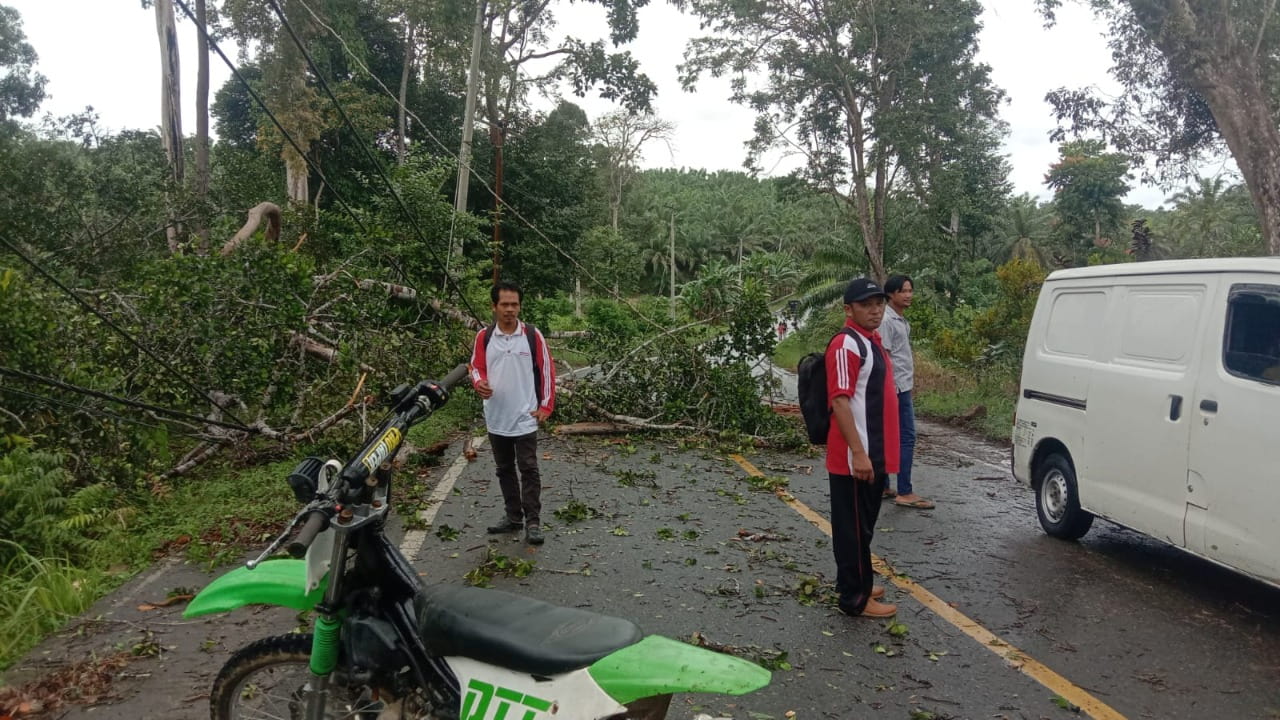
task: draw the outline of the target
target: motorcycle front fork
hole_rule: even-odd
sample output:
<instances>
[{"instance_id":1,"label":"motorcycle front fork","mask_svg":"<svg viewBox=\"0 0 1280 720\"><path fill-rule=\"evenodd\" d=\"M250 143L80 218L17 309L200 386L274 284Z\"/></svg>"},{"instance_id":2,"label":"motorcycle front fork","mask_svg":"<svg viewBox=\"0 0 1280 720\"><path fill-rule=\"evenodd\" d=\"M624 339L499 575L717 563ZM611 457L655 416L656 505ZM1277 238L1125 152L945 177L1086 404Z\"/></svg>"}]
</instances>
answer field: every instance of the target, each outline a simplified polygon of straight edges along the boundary
<instances>
[{"instance_id":1,"label":"motorcycle front fork","mask_svg":"<svg viewBox=\"0 0 1280 720\"><path fill-rule=\"evenodd\" d=\"M324 720L332 675L337 666L341 623L336 610L346 566L346 555L349 542L347 532L342 526L342 518L335 518L336 530L329 569L329 580L323 603L318 607L319 615L313 628L313 643L310 660L311 679L304 691L306 702L305 720Z\"/></svg>"}]
</instances>

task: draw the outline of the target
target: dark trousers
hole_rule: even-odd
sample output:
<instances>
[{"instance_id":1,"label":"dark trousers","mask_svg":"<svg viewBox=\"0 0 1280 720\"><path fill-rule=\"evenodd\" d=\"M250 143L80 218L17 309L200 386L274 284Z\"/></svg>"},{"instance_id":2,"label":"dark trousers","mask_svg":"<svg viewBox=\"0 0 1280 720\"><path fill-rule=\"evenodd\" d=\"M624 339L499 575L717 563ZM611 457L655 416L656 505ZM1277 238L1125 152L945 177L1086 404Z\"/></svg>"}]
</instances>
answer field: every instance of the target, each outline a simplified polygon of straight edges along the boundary
<instances>
[{"instance_id":1,"label":"dark trousers","mask_svg":"<svg viewBox=\"0 0 1280 720\"><path fill-rule=\"evenodd\" d=\"M537 431L518 437L511 437L489 434L489 438L493 451L497 476L504 500L507 518L515 523L524 522L530 525L540 525L540 497L541 487L537 453ZM517 479L517 467L520 473Z\"/></svg>"},{"instance_id":2,"label":"dark trousers","mask_svg":"<svg viewBox=\"0 0 1280 720\"><path fill-rule=\"evenodd\" d=\"M882 494L887 484L888 474L877 474L875 480L870 483L856 480L853 476L829 474L833 552L837 568L836 584L841 608L854 614L862 612L870 598L875 573L872 567L870 546L881 506Z\"/></svg>"}]
</instances>

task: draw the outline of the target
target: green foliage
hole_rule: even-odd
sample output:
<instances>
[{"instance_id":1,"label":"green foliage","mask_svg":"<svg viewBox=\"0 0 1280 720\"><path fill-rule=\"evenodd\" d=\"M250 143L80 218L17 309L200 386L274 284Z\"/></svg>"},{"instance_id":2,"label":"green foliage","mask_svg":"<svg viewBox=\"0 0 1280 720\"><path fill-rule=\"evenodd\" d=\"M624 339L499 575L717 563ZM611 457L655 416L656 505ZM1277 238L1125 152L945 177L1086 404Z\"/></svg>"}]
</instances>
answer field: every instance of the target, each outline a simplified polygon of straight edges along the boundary
<instances>
[{"instance_id":1,"label":"green foliage","mask_svg":"<svg viewBox=\"0 0 1280 720\"><path fill-rule=\"evenodd\" d=\"M1129 170L1125 157L1118 153L1107 153L1105 142L1081 140L1062 144L1059 149L1060 158L1049 170L1045 182L1055 193L1053 204L1060 221L1056 233L1069 257L1080 259L1086 257L1092 248L1103 248L1112 243L1123 233L1124 209L1121 199L1128 191Z\"/></svg>"},{"instance_id":2,"label":"green foliage","mask_svg":"<svg viewBox=\"0 0 1280 720\"><path fill-rule=\"evenodd\" d=\"M0 124L17 117L28 117L34 113L43 99L46 79L33 69L38 58L34 48L27 42L20 15L14 8L0 5L0 69L3 80L0 84Z\"/></svg>"},{"instance_id":3,"label":"green foliage","mask_svg":"<svg viewBox=\"0 0 1280 720\"><path fill-rule=\"evenodd\" d=\"M999 364L1009 366L1020 362L1040 286L1046 277L1044 271L1032 261L1014 259L996 269L997 293L988 306L981 310L970 310L968 306L962 306L952 313L949 325L939 328L926 324L924 329L933 333L923 333L917 327L917 337L922 335L933 340L933 348L942 359L967 366Z\"/></svg>"},{"instance_id":4,"label":"green foliage","mask_svg":"<svg viewBox=\"0 0 1280 720\"><path fill-rule=\"evenodd\" d=\"M489 588L494 577L505 575L509 577L522 578L532 574L535 568L535 561L521 558L511 558L496 551L493 545L488 545L484 557L478 566L474 568L465 575L464 579L466 583L475 587Z\"/></svg>"},{"instance_id":5,"label":"green foliage","mask_svg":"<svg viewBox=\"0 0 1280 720\"><path fill-rule=\"evenodd\" d=\"M69 619L79 615L92 604L100 590L100 576L95 572L83 569L80 564L57 558L38 558L26 552L21 546L7 540L0 540L0 557L7 558L0 566L0 671L8 668L45 635L58 629Z\"/></svg>"}]
</instances>

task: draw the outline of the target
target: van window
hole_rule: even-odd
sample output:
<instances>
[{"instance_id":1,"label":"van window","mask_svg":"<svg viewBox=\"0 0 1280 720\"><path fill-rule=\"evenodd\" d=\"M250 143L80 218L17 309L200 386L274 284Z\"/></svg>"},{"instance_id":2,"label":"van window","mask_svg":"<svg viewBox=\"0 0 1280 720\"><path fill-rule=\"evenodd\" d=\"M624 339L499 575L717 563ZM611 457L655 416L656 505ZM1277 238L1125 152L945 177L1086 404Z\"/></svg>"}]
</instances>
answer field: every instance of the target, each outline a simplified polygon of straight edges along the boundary
<instances>
[{"instance_id":1,"label":"van window","mask_svg":"<svg viewBox=\"0 0 1280 720\"><path fill-rule=\"evenodd\" d=\"M1280 385L1280 286L1256 284L1237 284L1232 287L1229 297L1223 360L1225 369L1233 375L1272 384Z\"/></svg>"},{"instance_id":2,"label":"van window","mask_svg":"<svg viewBox=\"0 0 1280 720\"><path fill-rule=\"evenodd\" d=\"M1165 364L1184 365L1195 336L1194 329L1199 318L1201 292L1199 288L1181 289L1131 289L1123 304L1125 313L1120 351L1122 357Z\"/></svg>"},{"instance_id":3,"label":"van window","mask_svg":"<svg viewBox=\"0 0 1280 720\"><path fill-rule=\"evenodd\" d=\"M1053 353L1083 357L1091 356L1100 323L1104 315L1106 300L1106 293L1099 291L1061 292L1054 298L1049 319L1045 342L1046 349Z\"/></svg>"}]
</instances>

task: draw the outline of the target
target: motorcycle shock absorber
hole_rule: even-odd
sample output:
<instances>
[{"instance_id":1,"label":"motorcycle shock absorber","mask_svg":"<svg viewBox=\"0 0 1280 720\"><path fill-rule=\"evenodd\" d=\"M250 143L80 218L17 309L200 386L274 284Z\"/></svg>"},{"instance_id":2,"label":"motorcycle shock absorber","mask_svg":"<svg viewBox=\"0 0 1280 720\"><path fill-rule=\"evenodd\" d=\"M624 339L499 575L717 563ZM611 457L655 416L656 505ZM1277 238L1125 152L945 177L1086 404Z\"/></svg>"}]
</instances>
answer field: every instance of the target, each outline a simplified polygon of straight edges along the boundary
<instances>
[{"instance_id":1,"label":"motorcycle shock absorber","mask_svg":"<svg viewBox=\"0 0 1280 720\"><path fill-rule=\"evenodd\" d=\"M313 644L310 660L310 669L316 676L323 676L333 672L337 665L340 621L338 619L322 616L317 619L314 627Z\"/></svg>"}]
</instances>

